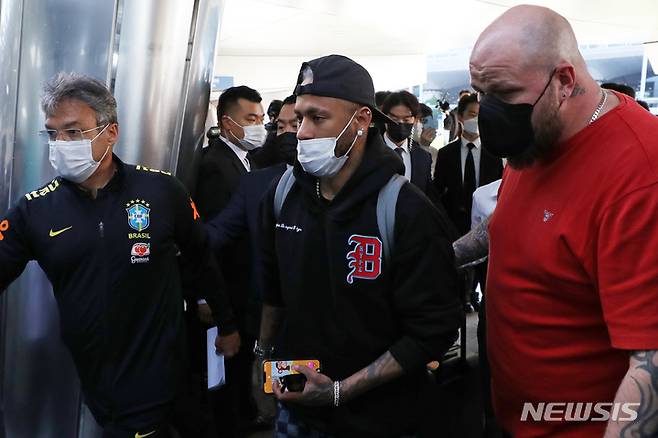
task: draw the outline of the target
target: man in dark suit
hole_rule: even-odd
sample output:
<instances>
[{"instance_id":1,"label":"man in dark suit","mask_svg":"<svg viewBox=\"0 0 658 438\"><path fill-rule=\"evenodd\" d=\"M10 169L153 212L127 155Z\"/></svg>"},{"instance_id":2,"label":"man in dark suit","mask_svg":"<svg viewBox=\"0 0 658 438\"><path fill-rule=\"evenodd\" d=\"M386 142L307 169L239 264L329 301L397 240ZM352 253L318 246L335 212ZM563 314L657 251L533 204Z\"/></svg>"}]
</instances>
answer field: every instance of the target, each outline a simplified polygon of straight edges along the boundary
<instances>
[{"instance_id":1,"label":"man in dark suit","mask_svg":"<svg viewBox=\"0 0 658 438\"><path fill-rule=\"evenodd\" d=\"M444 130L449 131L449 138L448 136L450 142L454 141L457 137L461 135L460 124L457 117L457 108L455 108L445 115L443 126L444 126ZM458 94L458 103L463 97L471 94L471 90L460 90Z\"/></svg>"},{"instance_id":2,"label":"man in dark suit","mask_svg":"<svg viewBox=\"0 0 658 438\"><path fill-rule=\"evenodd\" d=\"M262 99L257 91L245 86L231 87L223 92L219 99L217 108L218 122L220 133L219 137L211 139L208 147L203 151L200 166L196 192L197 206L202 217L209 218L219 213L228 202L236 187L241 176L251 170L251 164L248 152L263 146L267 133L263 124L264 118L264 111L261 103Z\"/></svg>"},{"instance_id":3,"label":"man in dark suit","mask_svg":"<svg viewBox=\"0 0 658 438\"><path fill-rule=\"evenodd\" d=\"M461 97L457 109L457 120L461 128L461 136L438 151L434 176L434 183L437 194L452 221L461 235L465 235L471 229L471 215L473 194L476 188L490 183L501 178L503 169L502 160L493 156L483 149L480 141L478 124L479 104L477 94L472 94ZM466 278L465 302L467 311L477 310L479 304L475 288L480 279L477 273L470 271Z\"/></svg>"},{"instance_id":4,"label":"man in dark suit","mask_svg":"<svg viewBox=\"0 0 658 438\"><path fill-rule=\"evenodd\" d=\"M385 143L400 156L405 165L405 177L431 199L435 199L431 176L431 168L432 158L430 153L411 140L412 133L420 112L420 105L415 95L405 91L392 92L387 98L382 106L382 112L399 124L387 123L384 138Z\"/></svg>"},{"instance_id":5,"label":"man in dark suit","mask_svg":"<svg viewBox=\"0 0 658 438\"><path fill-rule=\"evenodd\" d=\"M277 123L276 137L272 144L276 150L277 159L272 166L246 173L240 179L235 192L226 206L220 213L206 222L206 228L213 248L220 253L227 246L239 241L244 237L249 236L251 251L248 257L252 262L249 267L250 275L250 300L260 301L259 295L262 288L257 286L259 279L260 242L259 238L260 228L259 213L261 200L273 179L282 175L288 165L293 165L296 158L296 148L297 142L296 135L298 120L294 110L296 96L285 98ZM260 313L260 305L253 308L257 315L247 311L247 335L251 338L259 335Z\"/></svg>"},{"instance_id":6,"label":"man in dark suit","mask_svg":"<svg viewBox=\"0 0 658 438\"><path fill-rule=\"evenodd\" d=\"M477 118L479 113L479 105L476 93L462 97L457 108L457 119L463 129L461 137L439 150L434 174L434 183L437 193L449 216L462 236L470 230L471 218L472 196L476 188L490 183L501 178L503 169L502 160L493 156L483 149L480 141Z\"/></svg>"},{"instance_id":7,"label":"man in dark suit","mask_svg":"<svg viewBox=\"0 0 658 438\"><path fill-rule=\"evenodd\" d=\"M252 340L259 336L262 304L262 266L260 233L261 229L260 214L261 201L273 180L281 176L288 165L293 165L296 157L298 119L294 111L296 96L292 95L284 100L276 124L276 136L270 146L274 161L272 166L246 173L241 178L236 191L222 212L206 223L206 229L213 248L220 255L224 248L241 241L246 236L250 243L250 262L248 298L245 325L246 337ZM263 395L262 387L254 387L253 393L258 413L255 426L272 426L275 411L274 400Z\"/></svg>"},{"instance_id":8,"label":"man in dark suit","mask_svg":"<svg viewBox=\"0 0 658 438\"><path fill-rule=\"evenodd\" d=\"M217 118L220 132L218 137L212 138L201 159L195 200L202 218L205 222L220 213L226 206L237 188L241 177L253 169L248 152L262 146L267 134L263 124L264 116L261 96L257 91L245 86L228 88L219 98L217 109ZM249 276L251 261L248 240L244 238L224 247L218 252L221 268L224 274L242 339L242 347L235 357L226 361L226 385L211 393L210 399L218 429L223 437L243 436L246 428L255 417L255 408L250 395L250 369L253 356L250 346L254 338L248 335L247 325ZM207 308L204 302L200 301L198 311L202 320L206 320Z\"/></svg>"}]
</instances>

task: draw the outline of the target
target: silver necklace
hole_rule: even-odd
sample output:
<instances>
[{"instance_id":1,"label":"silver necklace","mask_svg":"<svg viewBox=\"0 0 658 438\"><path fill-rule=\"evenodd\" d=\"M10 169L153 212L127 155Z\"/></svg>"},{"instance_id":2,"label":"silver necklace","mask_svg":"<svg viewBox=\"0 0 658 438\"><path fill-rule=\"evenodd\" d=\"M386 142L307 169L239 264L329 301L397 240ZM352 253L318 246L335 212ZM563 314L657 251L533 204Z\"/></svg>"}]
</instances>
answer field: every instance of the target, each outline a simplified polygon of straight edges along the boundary
<instances>
[{"instance_id":1,"label":"silver necklace","mask_svg":"<svg viewBox=\"0 0 658 438\"><path fill-rule=\"evenodd\" d=\"M592 115L592 116L589 123L590 124L597 120L607 100L607 94L603 89L602 91L603 95L601 101Z\"/></svg>"},{"instance_id":2,"label":"silver necklace","mask_svg":"<svg viewBox=\"0 0 658 438\"><path fill-rule=\"evenodd\" d=\"M319 200L321 198L320 185L320 180L318 179L316 179L316 193Z\"/></svg>"}]
</instances>

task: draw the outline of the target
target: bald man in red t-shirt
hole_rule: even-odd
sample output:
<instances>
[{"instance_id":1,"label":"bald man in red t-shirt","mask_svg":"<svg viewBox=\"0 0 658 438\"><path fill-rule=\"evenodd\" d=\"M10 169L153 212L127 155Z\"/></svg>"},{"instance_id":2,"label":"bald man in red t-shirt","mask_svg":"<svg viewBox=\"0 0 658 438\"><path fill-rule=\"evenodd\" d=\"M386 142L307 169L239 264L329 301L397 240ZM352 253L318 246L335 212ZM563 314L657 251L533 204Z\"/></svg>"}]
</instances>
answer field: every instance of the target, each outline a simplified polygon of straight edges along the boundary
<instances>
[{"instance_id":1,"label":"bald man in red t-shirt","mask_svg":"<svg viewBox=\"0 0 658 438\"><path fill-rule=\"evenodd\" d=\"M658 436L658 219L658 120L628 97L601 89L589 74L568 21L551 10L533 6L522 6L510 9L483 31L471 55L470 68L473 88L481 92L479 122L483 145L491 152L508 158L509 165L500 190L497 208L490 222L490 259L487 298L488 339L495 409L502 426L516 437L582 437Z\"/></svg>"}]
</instances>

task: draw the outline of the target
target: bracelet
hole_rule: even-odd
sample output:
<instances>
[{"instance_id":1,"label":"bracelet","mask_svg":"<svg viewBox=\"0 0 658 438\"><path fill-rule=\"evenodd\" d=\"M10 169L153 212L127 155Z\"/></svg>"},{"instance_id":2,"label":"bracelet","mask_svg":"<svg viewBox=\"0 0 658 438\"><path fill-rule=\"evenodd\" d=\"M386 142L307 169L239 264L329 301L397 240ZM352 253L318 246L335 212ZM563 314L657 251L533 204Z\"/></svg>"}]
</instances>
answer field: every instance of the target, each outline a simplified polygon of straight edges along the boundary
<instances>
[{"instance_id":1,"label":"bracelet","mask_svg":"<svg viewBox=\"0 0 658 438\"><path fill-rule=\"evenodd\" d=\"M334 384L334 407L339 407L340 403L340 381L335 381Z\"/></svg>"},{"instance_id":2,"label":"bracelet","mask_svg":"<svg viewBox=\"0 0 658 438\"><path fill-rule=\"evenodd\" d=\"M254 347L253 352L256 357L260 359L268 359L272 357L274 353L274 347L271 347L267 349L263 349L260 345L258 341L256 341Z\"/></svg>"}]
</instances>

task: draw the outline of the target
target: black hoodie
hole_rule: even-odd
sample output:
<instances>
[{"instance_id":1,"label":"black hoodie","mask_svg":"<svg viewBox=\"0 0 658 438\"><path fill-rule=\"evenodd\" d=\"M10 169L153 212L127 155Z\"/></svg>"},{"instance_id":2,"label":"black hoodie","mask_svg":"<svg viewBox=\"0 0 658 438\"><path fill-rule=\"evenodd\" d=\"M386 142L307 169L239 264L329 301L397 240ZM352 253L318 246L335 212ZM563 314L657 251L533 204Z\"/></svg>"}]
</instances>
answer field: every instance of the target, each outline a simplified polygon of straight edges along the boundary
<instances>
[{"instance_id":1,"label":"black hoodie","mask_svg":"<svg viewBox=\"0 0 658 438\"><path fill-rule=\"evenodd\" d=\"M322 372L334 380L343 380L370 364L389 350L405 371L403 377L375 389L337 408L307 408L290 404L289 408L314 427L343 436L394 436L415 430L422 416L423 391L427 388L425 364L440 358L452 344L460 319L459 278L453 266L452 233L445 216L412 184L404 184L397 202L393 249L388 266L383 253L376 215L377 194L394 173L404 174L402 162L374 131L370 130L362 163L332 202L317 198L316 178L304 172L298 162L294 170L296 182L288 194L277 222L273 215L274 185L265 198L263 206L265 275L265 303L286 309L286 328L277 357L284 359L319 359L322 365Z\"/></svg>"}]
</instances>

